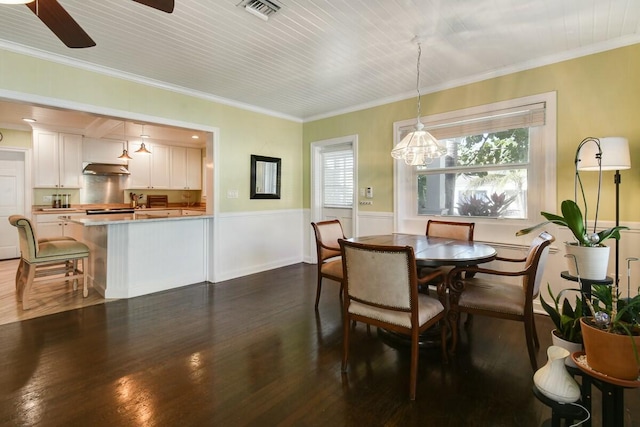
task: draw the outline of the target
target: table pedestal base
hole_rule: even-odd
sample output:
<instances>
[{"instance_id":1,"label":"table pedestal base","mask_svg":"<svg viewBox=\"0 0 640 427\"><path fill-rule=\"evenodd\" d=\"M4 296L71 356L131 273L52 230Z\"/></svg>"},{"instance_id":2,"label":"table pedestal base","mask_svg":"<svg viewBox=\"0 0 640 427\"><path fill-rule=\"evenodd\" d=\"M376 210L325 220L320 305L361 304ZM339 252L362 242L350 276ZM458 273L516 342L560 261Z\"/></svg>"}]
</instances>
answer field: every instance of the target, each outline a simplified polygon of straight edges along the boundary
<instances>
[{"instance_id":1,"label":"table pedestal base","mask_svg":"<svg viewBox=\"0 0 640 427\"><path fill-rule=\"evenodd\" d=\"M425 349L441 348L441 324L439 322L426 331L419 335L419 340L418 344L420 350ZM396 348L411 348L411 337L407 335L401 334L394 331L390 331L382 328L378 328L378 334L385 343L390 346Z\"/></svg>"}]
</instances>

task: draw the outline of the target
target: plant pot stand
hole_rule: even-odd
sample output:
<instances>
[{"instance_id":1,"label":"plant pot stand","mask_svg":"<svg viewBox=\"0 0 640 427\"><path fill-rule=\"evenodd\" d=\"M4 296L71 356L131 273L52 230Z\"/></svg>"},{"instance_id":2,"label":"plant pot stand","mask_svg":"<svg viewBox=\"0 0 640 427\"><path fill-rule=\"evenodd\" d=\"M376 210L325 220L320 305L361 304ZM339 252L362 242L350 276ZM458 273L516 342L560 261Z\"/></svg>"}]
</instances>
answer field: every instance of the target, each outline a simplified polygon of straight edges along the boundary
<instances>
[{"instance_id":1,"label":"plant pot stand","mask_svg":"<svg viewBox=\"0 0 640 427\"><path fill-rule=\"evenodd\" d=\"M581 372L582 380L582 399L588 405L584 405L590 410L591 406L591 394L590 385L594 385L601 391L602 397L602 426L624 426L624 388L640 388L640 381L635 381L619 380L602 374L581 363L579 359L585 352L576 352L571 355L571 357Z\"/></svg>"},{"instance_id":2,"label":"plant pot stand","mask_svg":"<svg viewBox=\"0 0 640 427\"><path fill-rule=\"evenodd\" d=\"M613 278L608 276L604 279L600 280L587 279L580 277L581 287L581 291L583 295L583 301L585 296L590 299L591 293L591 287L598 284L605 285L613 285ZM567 271L562 271L561 276L563 279L575 282L578 282L578 277L572 275Z\"/></svg>"},{"instance_id":3,"label":"plant pot stand","mask_svg":"<svg viewBox=\"0 0 640 427\"><path fill-rule=\"evenodd\" d=\"M564 419L564 426L572 425L575 421L579 421L587 418L588 414L583 408L572 404L563 404L553 400L541 393L534 383L532 388L534 396L544 404L552 409L552 416L551 420L547 420L541 425L544 427L548 426L555 427L561 427ZM583 406L584 405L580 399L577 403Z\"/></svg>"}]
</instances>

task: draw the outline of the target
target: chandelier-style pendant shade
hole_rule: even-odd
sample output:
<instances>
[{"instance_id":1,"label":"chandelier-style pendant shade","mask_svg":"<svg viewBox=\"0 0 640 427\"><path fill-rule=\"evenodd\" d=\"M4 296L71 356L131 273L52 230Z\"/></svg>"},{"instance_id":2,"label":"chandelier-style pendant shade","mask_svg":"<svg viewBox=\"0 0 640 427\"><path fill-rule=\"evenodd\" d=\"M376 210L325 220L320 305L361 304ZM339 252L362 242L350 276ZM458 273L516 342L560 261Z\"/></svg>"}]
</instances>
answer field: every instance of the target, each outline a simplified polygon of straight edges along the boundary
<instances>
[{"instance_id":1,"label":"chandelier-style pendant shade","mask_svg":"<svg viewBox=\"0 0 640 427\"><path fill-rule=\"evenodd\" d=\"M447 151L445 147L434 137L428 132L424 130L424 126L419 120L416 126L416 130L407 134L395 148L391 151L391 156L396 159L402 159L408 165L412 166L429 164L436 158L445 155Z\"/></svg>"},{"instance_id":2,"label":"chandelier-style pendant shade","mask_svg":"<svg viewBox=\"0 0 640 427\"><path fill-rule=\"evenodd\" d=\"M414 39L418 46L417 73L416 87L418 112L417 117L417 122L415 127L415 131L409 133L395 146L391 152L391 156L395 159L402 159L406 164L411 166L424 165L431 163L436 158L445 155L447 151L445 147L435 138L428 131L424 130L424 126L420 120L421 112L420 79L420 68L421 48L420 39L417 35Z\"/></svg>"}]
</instances>

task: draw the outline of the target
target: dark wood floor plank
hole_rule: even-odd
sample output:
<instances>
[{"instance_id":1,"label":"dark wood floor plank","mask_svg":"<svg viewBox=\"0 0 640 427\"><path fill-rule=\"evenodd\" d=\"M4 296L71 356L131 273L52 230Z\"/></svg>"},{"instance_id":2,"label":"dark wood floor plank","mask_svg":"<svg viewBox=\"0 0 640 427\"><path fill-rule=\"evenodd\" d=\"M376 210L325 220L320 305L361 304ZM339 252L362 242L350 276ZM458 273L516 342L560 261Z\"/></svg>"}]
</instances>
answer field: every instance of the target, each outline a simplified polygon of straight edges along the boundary
<instances>
[{"instance_id":1,"label":"dark wood floor plank","mask_svg":"<svg viewBox=\"0 0 640 427\"><path fill-rule=\"evenodd\" d=\"M341 374L342 324L337 288L326 284L317 313L313 307L315 296L315 266L300 264L217 284L199 284L143 297L116 301L0 326L0 425L21 426L353 426L538 426L550 416L550 410L535 399L531 391L532 377L521 323L475 317L469 331L462 330L458 354L443 365L438 349L422 351L420 362L416 402L408 401L409 361L407 350L397 350L382 342L373 328L370 332L360 323L354 329L348 373ZM640 390L626 390L627 427L640 427ZM539 361L545 361L544 349L550 344L551 323L545 316L537 316L541 345ZM594 426L599 425L598 393L594 391Z\"/></svg>"}]
</instances>

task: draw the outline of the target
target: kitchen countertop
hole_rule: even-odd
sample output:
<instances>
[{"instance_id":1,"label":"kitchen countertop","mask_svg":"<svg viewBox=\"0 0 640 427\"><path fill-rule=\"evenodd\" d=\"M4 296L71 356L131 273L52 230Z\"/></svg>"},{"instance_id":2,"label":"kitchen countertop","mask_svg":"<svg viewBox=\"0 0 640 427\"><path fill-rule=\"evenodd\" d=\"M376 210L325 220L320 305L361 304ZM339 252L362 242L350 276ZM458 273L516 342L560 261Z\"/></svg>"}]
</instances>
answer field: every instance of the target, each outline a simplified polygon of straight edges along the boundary
<instances>
[{"instance_id":1,"label":"kitchen countertop","mask_svg":"<svg viewBox=\"0 0 640 427\"><path fill-rule=\"evenodd\" d=\"M117 214L95 215L89 215L81 217L75 216L69 216L61 215L61 219L86 226L110 225L127 223L144 222L172 221L190 220L208 218L213 218L213 215L206 215L208 214L198 215L168 216L164 215L153 215L152 209L144 209L143 212L136 212L132 214Z\"/></svg>"},{"instance_id":2,"label":"kitchen countertop","mask_svg":"<svg viewBox=\"0 0 640 427\"><path fill-rule=\"evenodd\" d=\"M87 209L100 209L106 207L102 205L86 205L88 206L65 208L45 208L39 207L32 210L32 214L52 214L59 213L63 214L70 213L85 213ZM165 208L136 208L136 213L149 211L150 212L156 211L177 210L185 210L206 212L206 208L197 206L195 207L178 207L170 206ZM117 206L117 208L127 208L128 206L124 205L122 206Z\"/></svg>"}]
</instances>

